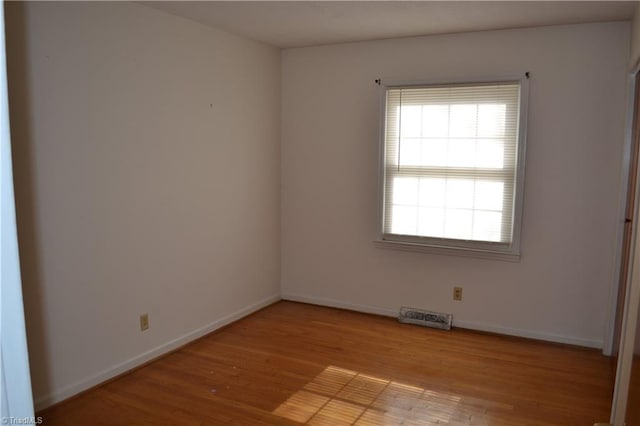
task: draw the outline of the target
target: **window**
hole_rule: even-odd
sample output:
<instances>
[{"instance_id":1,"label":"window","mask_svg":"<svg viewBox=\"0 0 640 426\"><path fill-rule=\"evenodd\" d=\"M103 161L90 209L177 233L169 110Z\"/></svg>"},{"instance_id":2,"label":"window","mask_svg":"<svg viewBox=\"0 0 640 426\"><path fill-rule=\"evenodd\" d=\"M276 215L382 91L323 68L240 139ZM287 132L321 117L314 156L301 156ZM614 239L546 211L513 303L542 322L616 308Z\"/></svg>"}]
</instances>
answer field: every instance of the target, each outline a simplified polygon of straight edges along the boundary
<instances>
[{"instance_id":1,"label":"window","mask_svg":"<svg viewBox=\"0 0 640 426\"><path fill-rule=\"evenodd\" d=\"M526 79L485 83L384 87L385 112L383 133L381 194L382 240L392 242L439 248L519 256L519 236L524 168L524 128Z\"/></svg>"}]
</instances>

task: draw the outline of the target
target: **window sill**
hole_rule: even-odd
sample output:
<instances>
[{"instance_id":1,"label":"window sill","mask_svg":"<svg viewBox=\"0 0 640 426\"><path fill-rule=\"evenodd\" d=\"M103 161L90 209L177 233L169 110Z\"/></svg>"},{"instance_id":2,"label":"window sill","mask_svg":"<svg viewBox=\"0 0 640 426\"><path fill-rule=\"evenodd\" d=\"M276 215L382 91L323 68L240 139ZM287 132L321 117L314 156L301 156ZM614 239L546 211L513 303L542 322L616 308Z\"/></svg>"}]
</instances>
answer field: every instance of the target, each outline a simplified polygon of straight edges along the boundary
<instances>
[{"instance_id":1,"label":"window sill","mask_svg":"<svg viewBox=\"0 0 640 426\"><path fill-rule=\"evenodd\" d=\"M508 253L466 248L461 248L438 246L433 246L407 242L384 240L375 240L374 245L379 248L406 251L443 255L470 257L511 262L520 262L520 255Z\"/></svg>"}]
</instances>

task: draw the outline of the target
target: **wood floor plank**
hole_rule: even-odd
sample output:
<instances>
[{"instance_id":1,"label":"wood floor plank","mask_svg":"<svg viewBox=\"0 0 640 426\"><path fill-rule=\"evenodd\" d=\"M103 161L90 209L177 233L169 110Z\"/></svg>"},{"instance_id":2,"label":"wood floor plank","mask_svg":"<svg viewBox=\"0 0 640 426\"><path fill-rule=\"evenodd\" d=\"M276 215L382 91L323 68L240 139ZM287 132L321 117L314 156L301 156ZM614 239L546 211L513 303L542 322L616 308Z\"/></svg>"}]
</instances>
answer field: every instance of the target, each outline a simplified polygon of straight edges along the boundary
<instances>
[{"instance_id":1,"label":"wood floor plank","mask_svg":"<svg viewBox=\"0 0 640 426\"><path fill-rule=\"evenodd\" d=\"M613 386L611 360L596 350L464 330L442 331L401 324L394 319L291 302L279 302L150 364L42 412L45 425L159 425L209 424L214 425L430 425L555 426L588 425L608 419Z\"/></svg>"}]
</instances>

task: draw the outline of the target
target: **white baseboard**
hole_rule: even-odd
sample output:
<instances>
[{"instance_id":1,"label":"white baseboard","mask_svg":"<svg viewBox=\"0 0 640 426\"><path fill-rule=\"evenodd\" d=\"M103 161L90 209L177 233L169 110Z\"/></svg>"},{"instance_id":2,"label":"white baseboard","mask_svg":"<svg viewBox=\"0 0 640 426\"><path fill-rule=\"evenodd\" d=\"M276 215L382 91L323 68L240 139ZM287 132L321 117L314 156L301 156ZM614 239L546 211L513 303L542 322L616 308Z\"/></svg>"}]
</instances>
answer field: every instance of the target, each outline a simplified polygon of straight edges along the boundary
<instances>
[{"instance_id":1,"label":"white baseboard","mask_svg":"<svg viewBox=\"0 0 640 426\"><path fill-rule=\"evenodd\" d=\"M458 320L454 317L452 326L461 328L527 338L574 345L584 347L597 348L601 349L603 346L603 341L580 338L561 335L530 330L512 328L472 321ZM349 303L327 298L308 296L291 293L282 293L282 299L287 300L318 305L332 307L385 316L393 317L397 317L399 310L392 310L387 308Z\"/></svg>"},{"instance_id":2,"label":"white baseboard","mask_svg":"<svg viewBox=\"0 0 640 426\"><path fill-rule=\"evenodd\" d=\"M298 294L288 293L283 293L281 297L285 300L311 304L316 305L331 307L378 315L392 317L398 317L398 310L395 311L390 309L366 305L353 304L333 299L324 298L320 297L306 296Z\"/></svg>"},{"instance_id":3,"label":"white baseboard","mask_svg":"<svg viewBox=\"0 0 640 426\"><path fill-rule=\"evenodd\" d=\"M35 410L38 411L64 400L76 394L106 381L112 378L135 368L149 361L186 344L222 327L240 319L281 299L280 294L276 294L248 306L170 341L109 368L66 387L52 392L46 395L35 398L34 402Z\"/></svg>"},{"instance_id":4,"label":"white baseboard","mask_svg":"<svg viewBox=\"0 0 640 426\"><path fill-rule=\"evenodd\" d=\"M567 344L584 347L602 349L603 345L603 340L596 340L580 338L537 331L522 329L516 329L502 326L471 321L457 320L453 319L453 326L456 327L480 331L483 331L500 334L546 341Z\"/></svg>"}]
</instances>

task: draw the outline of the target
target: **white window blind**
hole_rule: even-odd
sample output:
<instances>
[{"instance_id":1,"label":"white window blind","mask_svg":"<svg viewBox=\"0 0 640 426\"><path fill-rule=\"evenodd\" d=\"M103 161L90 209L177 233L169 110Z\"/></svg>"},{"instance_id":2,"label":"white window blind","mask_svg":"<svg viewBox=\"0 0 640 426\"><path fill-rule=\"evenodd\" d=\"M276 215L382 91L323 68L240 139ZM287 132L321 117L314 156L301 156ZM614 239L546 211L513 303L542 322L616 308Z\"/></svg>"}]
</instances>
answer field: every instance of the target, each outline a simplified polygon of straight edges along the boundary
<instances>
[{"instance_id":1,"label":"white window blind","mask_svg":"<svg viewBox=\"0 0 640 426\"><path fill-rule=\"evenodd\" d=\"M513 253L515 211L518 188L518 167L521 83L509 82L428 86L387 87L384 138L383 239L430 245L468 248Z\"/></svg>"}]
</instances>

